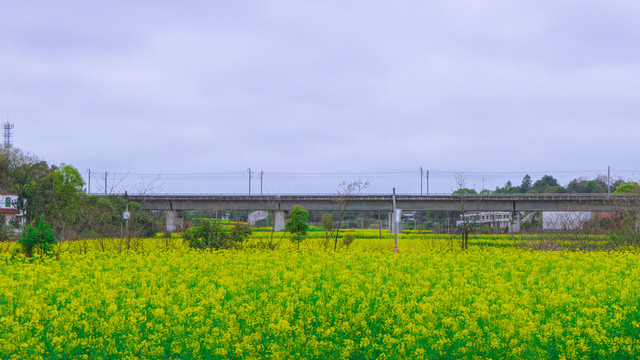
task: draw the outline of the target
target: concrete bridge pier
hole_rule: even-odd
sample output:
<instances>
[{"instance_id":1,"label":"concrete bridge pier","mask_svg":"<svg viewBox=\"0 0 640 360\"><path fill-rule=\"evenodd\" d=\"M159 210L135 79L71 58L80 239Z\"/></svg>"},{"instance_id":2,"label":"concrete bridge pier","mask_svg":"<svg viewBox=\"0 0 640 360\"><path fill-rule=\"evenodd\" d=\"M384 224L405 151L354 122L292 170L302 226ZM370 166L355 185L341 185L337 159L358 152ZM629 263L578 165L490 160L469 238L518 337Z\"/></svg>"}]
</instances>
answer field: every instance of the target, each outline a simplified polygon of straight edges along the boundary
<instances>
[{"instance_id":1,"label":"concrete bridge pier","mask_svg":"<svg viewBox=\"0 0 640 360\"><path fill-rule=\"evenodd\" d=\"M179 232L184 231L184 219L182 211L170 210L166 210L166 231L171 232Z\"/></svg>"},{"instance_id":2,"label":"concrete bridge pier","mask_svg":"<svg viewBox=\"0 0 640 360\"><path fill-rule=\"evenodd\" d=\"M275 211L274 222L274 231L280 231L284 230L285 226L286 213L285 211L277 210L279 211Z\"/></svg>"}]
</instances>

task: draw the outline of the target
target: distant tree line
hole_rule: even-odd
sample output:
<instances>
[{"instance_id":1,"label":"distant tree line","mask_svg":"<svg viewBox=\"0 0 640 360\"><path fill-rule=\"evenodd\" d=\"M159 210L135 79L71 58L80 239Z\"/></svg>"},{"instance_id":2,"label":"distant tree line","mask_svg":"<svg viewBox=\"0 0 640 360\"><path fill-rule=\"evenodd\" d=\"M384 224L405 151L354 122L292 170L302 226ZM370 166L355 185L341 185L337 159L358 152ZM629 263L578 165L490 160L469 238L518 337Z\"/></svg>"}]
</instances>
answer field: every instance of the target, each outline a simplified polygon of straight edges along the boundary
<instances>
[{"instance_id":1,"label":"distant tree line","mask_svg":"<svg viewBox=\"0 0 640 360\"><path fill-rule=\"evenodd\" d=\"M498 187L493 191L484 188L479 194L525 194L548 193L613 193L622 185L624 189L630 186L624 184L635 184L634 182L628 183L621 179L613 180L609 186L607 182L607 177L602 175L590 180L584 179L574 179L569 182L566 187L560 185L559 181L550 175L545 175L534 183L530 175L525 175L522 180L520 185L515 185L509 180L502 187ZM477 190L466 188L459 188L452 194L478 194ZM624 192L622 190L617 192Z\"/></svg>"},{"instance_id":2,"label":"distant tree line","mask_svg":"<svg viewBox=\"0 0 640 360\"><path fill-rule=\"evenodd\" d=\"M509 180L504 187L497 187L495 193L583 193L601 193L614 192L616 188L624 183L623 179L618 179L614 181L609 185L605 176L599 176L592 180L582 179L574 179L570 181L566 187L561 186L556 178L550 175L545 175L540 179L532 183L531 177L527 175L523 178L520 186L513 186Z\"/></svg>"}]
</instances>

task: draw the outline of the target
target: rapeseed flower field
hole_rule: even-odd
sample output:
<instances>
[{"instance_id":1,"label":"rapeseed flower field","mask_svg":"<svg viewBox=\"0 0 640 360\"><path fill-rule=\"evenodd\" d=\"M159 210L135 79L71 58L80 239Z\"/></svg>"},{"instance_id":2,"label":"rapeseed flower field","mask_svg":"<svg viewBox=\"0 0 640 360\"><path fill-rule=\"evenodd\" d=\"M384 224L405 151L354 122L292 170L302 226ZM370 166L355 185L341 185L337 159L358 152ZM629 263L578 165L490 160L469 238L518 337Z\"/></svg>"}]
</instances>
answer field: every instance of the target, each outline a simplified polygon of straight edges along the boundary
<instances>
[{"instance_id":1,"label":"rapeseed flower field","mask_svg":"<svg viewBox=\"0 0 640 360\"><path fill-rule=\"evenodd\" d=\"M28 260L7 250L0 254L0 359L121 359L323 359L332 358L355 359L635 359L640 357L640 283L639 254L631 252L607 252L531 251L512 248L476 247L468 251L438 247L392 252L383 245L369 246L359 238L361 248L337 251L280 249L275 251L253 249L216 251L187 250L178 239L138 239L134 250L116 252L117 243L75 242L55 256Z\"/></svg>"}]
</instances>

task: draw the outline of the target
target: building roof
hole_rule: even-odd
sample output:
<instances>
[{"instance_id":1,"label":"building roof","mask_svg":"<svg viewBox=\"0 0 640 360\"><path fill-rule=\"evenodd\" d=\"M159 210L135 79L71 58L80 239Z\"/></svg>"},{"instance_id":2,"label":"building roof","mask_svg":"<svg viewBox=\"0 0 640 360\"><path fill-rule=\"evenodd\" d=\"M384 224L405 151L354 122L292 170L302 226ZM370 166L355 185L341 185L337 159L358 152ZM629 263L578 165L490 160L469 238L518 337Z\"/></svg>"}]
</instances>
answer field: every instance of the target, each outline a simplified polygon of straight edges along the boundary
<instances>
[{"instance_id":1,"label":"building roof","mask_svg":"<svg viewBox=\"0 0 640 360\"><path fill-rule=\"evenodd\" d=\"M0 208L0 213L8 215L17 215L21 212L14 209L10 209Z\"/></svg>"},{"instance_id":2,"label":"building roof","mask_svg":"<svg viewBox=\"0 0 640 360\"><path fill-rule=\"evenodd\" d=\"M16 196L19 194L9 192L7 189L1 186L0 187L0 195L12 195Z\"/></svg>"}]
</instances>

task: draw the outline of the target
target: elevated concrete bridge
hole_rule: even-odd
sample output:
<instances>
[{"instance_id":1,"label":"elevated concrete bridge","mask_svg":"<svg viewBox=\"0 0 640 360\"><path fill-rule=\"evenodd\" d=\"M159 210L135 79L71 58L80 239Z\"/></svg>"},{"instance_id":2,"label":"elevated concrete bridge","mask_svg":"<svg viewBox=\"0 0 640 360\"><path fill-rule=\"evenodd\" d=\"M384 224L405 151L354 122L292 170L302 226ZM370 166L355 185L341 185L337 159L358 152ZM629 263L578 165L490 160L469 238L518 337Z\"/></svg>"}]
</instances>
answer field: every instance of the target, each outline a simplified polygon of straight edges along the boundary
<instances>
[{"instance_id":1,"label":"elevated concrete bridge","mask_svg":"<svg viewBox=\"0 0 640 360\"><path fill-rule=\"evenodd\" d=\"M640 203L640 197L635 195L581 194L498 194L478 195L474 194L458 195L406 195L398 194L396 198L397 209L420 211L508 211L515 213L522 211L579 211L600 212L612 211L631 203ZM290 211L294 205L300 205L310 211L338 211L340 207L336 200L336 195L311 195L307 194L293 195L203 195L165 194L163 195L133 195L128 198L141 204L142 208L151 211L165 211L167 218L167 230L172 231L180 229L183 225L182 212L190 210L247 210L251 211L260 210L275 211L276 217L275 225L276 229L284 227L285 212ZM392 211L392 194L368 194L348 197L348 210L367 211Z\"/></svg>"}]
</instances>

